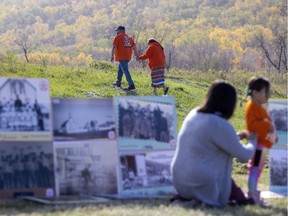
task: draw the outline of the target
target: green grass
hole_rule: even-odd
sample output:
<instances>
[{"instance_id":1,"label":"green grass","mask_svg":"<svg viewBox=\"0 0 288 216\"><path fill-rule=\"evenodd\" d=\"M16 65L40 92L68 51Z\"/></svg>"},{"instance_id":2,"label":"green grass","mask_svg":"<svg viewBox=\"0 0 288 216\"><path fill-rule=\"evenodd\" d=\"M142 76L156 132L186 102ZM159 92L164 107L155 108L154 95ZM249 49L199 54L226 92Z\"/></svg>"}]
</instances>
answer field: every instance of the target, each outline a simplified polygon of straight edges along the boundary
<instances>
[{"instance_id":1,"label":"green grass","mask_svg":"<svg viewBox=\"0 0 288 216\"><path fill-rule=\"evenodd\" d=\"M109 216L132 216L139 215L152 216L156 215L175 216L197 215L201 216L208 215L247 216L251 215L252 216L282 216L287 215L287 198L273 198L264 200L271 204L271 208L262 208L258 206L242 206L234 207L228 206L222 209L202 207L198 208L193 208L170 205L169 200L152 199L140 200L135 199L131 200L112 200L111 202L103 204L85 205L59 205L55 206L38 204L29 201L13 200L0 200L0 215L18 215L24 216L29 215L33 216L40 215L55 216L60 215L79 216L86 215ZM268 190L267 182L268 176L268 172L264 172L260 182L259 187L262 190ZM233 175L239 185L244 188L246 184L246 175Z\"/></svg>"},{"instance_id":2,"label":"green grass","mask_svg":"<svg viewBox=\"0 0 288 216\"><path fill-rule=\"evenodd\" d=\"M34 64L26 64L13 59L13 62L5 61L0 62L0 76L6 77L47 78L50 82L50 89L51 97L94 98L110 98L114 96L127 95L135 95L144 96L153 95L153 90L150 86L150 74L140 69L131 68L130 70L137 89L137 93L130 93L112 86L111 83L115 82L117 69L115 65L108 62L98 62L90 67L86 67L46 66ZM287 215L287 198L267 200L272 204L272 208L264 209L257 206L233 207L227 207L223 209L213 209L203 208L197 209L169 206L168 200L145 200L113 201L109 204L78 206L44 206L25 201L13 200L0 200L0 215L76 215L161 215L173 215L177 216L190 215L259 215ZM200 72L198 71L185 71L176 69L172 69L167 75L166 83L170 88L168 94L175 97L178 126L179 130L185 117L192 108L199 105L202 101L210 84L216 79L225 79L237 88L239 101L243 99L244 93L247 83L247 79L253 75L266 76L271 80L272 86L272 98L283 98L287 99L287 74L281 75L274 73L255 73L240 71L234 71L227 73L215 71ZM234 177L237 183L245 189L247 180L247 165L235 162L235 166ZM237 106L234 117L231 119L231 123L235 126L236 130L244 129L244 102L243 107ZM260 182L259 188L263 190L268 190L268 169L265 169ZM128 85L123 77L124 82L123 85Z\"/></svg>"},{"instance_id":3,"label":"green grass","mask_svg":"<svg viewBox=\"0 0 288 216\"><path fill-rule=\"evenodd\" d=\"M43 66L43 65L19 63L0 62L0 76L7 77L47 78L50 82L50 87L51 97L67 97L80 98L87 97L108 98L121 95L137 95L142 96L153 95L153 90L150 86L150 74L140 69L130 69L131 74L137 89L137 93L128 93L118 88L113 87L111 83L115 82L116 78L117 69L115 65L108 62L101 62L98 64L90 64L95 67L81 67L83 68L60 66ZM272 86L272 98L287 98L287 74L281 76L276 73L255 73L239 71L233 71L229 73L214 71L201 72L197 71L185 71L177 69L172 69L166 76L166 85L170 86L169 95L175 96L176 104L176 109L179 129L185 117L192 108L199 105L202 101L210 84L216 79L225 79L237 88L239 101L243 101L244 91L246 87L247 79L253 75L266 76L271 80ZM243 119L244 109L243 107L238 106L231 121L237 130L244 129L244 123ZM123 86L127 85L125 78L123 76Z\"/></svg>"}]
</instances>

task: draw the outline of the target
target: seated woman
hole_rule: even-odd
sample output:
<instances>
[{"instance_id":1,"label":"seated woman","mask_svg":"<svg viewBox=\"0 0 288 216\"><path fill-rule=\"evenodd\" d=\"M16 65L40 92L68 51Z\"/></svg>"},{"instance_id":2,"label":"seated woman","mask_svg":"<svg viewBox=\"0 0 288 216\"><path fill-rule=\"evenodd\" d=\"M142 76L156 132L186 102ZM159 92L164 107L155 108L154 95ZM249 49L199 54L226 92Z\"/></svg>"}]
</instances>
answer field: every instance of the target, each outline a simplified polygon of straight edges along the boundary
<instances>
[{"instance_id":1,"label":"seated woman","mask_svg":"<svg viewBox=\"0 0 288 216\"><path fill-rule=\"evenodd\" d=\"M178 135L177 145L175 154L171 164L171 171L173 178L173 183L180 197L187 200L195 199L210 206L223 207L227 204L229 200L235 203L242 204L247 203L247 199L241 189L235 183L232 178L232 162L233 158L237 158L240 162L246 162L252 157L255 150L257 134L249 134L245 131L237 134L233 126L228 121L232 116L236 107L237 95L235 88L231 85L223 81L216 81L210 87L206 96L206 99L203 105L192 110L185 119ZM251 140L244 146L240 140L244 138Z\"/></svg>"}]
</instances>

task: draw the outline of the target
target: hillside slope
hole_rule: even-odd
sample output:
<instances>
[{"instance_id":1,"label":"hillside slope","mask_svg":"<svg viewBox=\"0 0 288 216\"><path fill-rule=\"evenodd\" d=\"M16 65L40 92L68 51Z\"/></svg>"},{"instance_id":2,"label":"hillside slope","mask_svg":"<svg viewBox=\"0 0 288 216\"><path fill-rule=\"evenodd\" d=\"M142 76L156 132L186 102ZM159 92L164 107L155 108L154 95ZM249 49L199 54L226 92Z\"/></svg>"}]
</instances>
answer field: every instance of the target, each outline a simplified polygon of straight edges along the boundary
<instances>
[{"instance_id":1,"label":"hillside slope","mask_svg":"<svg viewBox=\"0 0 288 216\"><path fill-rule=\"evenodd\" d=\"M51 97L64 97L83 98L87 97L108 98L115 96L133 95L142 96L153 95L153 90L150 86L150 74L148 70L138 69L131 69L131 73L137 89L135 93L125 91L112 85L116 78L116 73L117 69L115 65L108 62L96 62L93 67L76 67L54 66L44 66L40 64L30 64L15 62L12 64L8 62L0 63L0 73L2 77L47 78L50 82L50 87ZM216 79L222 78L226 80L235 86L238 92L238 101L244 105L243 98L247 79L252 75L263 75L268 76L272 83L272 98L287 98L287 76L276 74L258 74L238 71L229 73L217 72L208 71L210 72L189 71L173 69L168 73L166 73L166 83L170 88L168 94L175 97L178 122L179 129L185 117L191 109L199 105L203 100L210 84ZM243 111L243 107L238 106L234 116L231 121L235 126L239 130L244 128ZM123 76L123 87L127 85L125 78Z\"/></svg>"}]
</instances>

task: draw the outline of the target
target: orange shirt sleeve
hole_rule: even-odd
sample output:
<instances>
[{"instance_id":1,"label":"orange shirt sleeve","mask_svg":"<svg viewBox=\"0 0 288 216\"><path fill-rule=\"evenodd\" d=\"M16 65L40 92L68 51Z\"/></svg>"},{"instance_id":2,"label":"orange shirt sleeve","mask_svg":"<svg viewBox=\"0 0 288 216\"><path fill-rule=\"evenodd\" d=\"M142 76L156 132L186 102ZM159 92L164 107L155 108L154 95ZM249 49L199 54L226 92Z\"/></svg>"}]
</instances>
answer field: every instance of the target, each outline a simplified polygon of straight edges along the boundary
<instances>
[{"instance_id":1,"label":"orange shirt sleeve","mask_svg":"<svg viewBox=\"0 0 288 216\"><path fill-rule=\"evenodd\" d=\"M139 56L139 58L140 60L149 59L149 63L148 64L150 68L159 67L164 67L165 65L165 57L163 49L158 45L159 44L155 42L148 46L148 47L143 55Z\"/></svg>"},{"instance_id":2,"label":"orange shirt sleeve","mask_svg":"<svg viewBox=\"0 0 288 216\"><path fill-rule=\"evenodd\" d=\"M151 56L152 51L151 48L153 46L149 45L144 54L140 56L139 57L140 61L141 60L149 59Z\"/></svg>"}]
</instances>

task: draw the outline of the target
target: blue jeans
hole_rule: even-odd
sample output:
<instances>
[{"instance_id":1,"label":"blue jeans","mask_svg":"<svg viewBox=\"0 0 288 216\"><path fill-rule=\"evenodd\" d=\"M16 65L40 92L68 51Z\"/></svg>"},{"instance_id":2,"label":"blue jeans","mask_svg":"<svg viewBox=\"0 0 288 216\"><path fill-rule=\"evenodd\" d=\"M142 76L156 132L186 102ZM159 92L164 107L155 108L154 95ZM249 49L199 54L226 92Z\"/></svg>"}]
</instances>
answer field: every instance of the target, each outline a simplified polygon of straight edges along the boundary
<instances>
[{"instance_id":1,"label":"blue jeans","mask_svg":"<svg viewBox=\"0 0 288 216\"><path fill-rule=\"evenodd\" d=\"M121 85L123 74L125 75L127 81L129 86L135 85L134 84L134 83L132 79L129 71L128 66L129 61L127 60L122 60L120 61L119 61L117 77L117 84Z\"/></svg>"}]
</instances>

